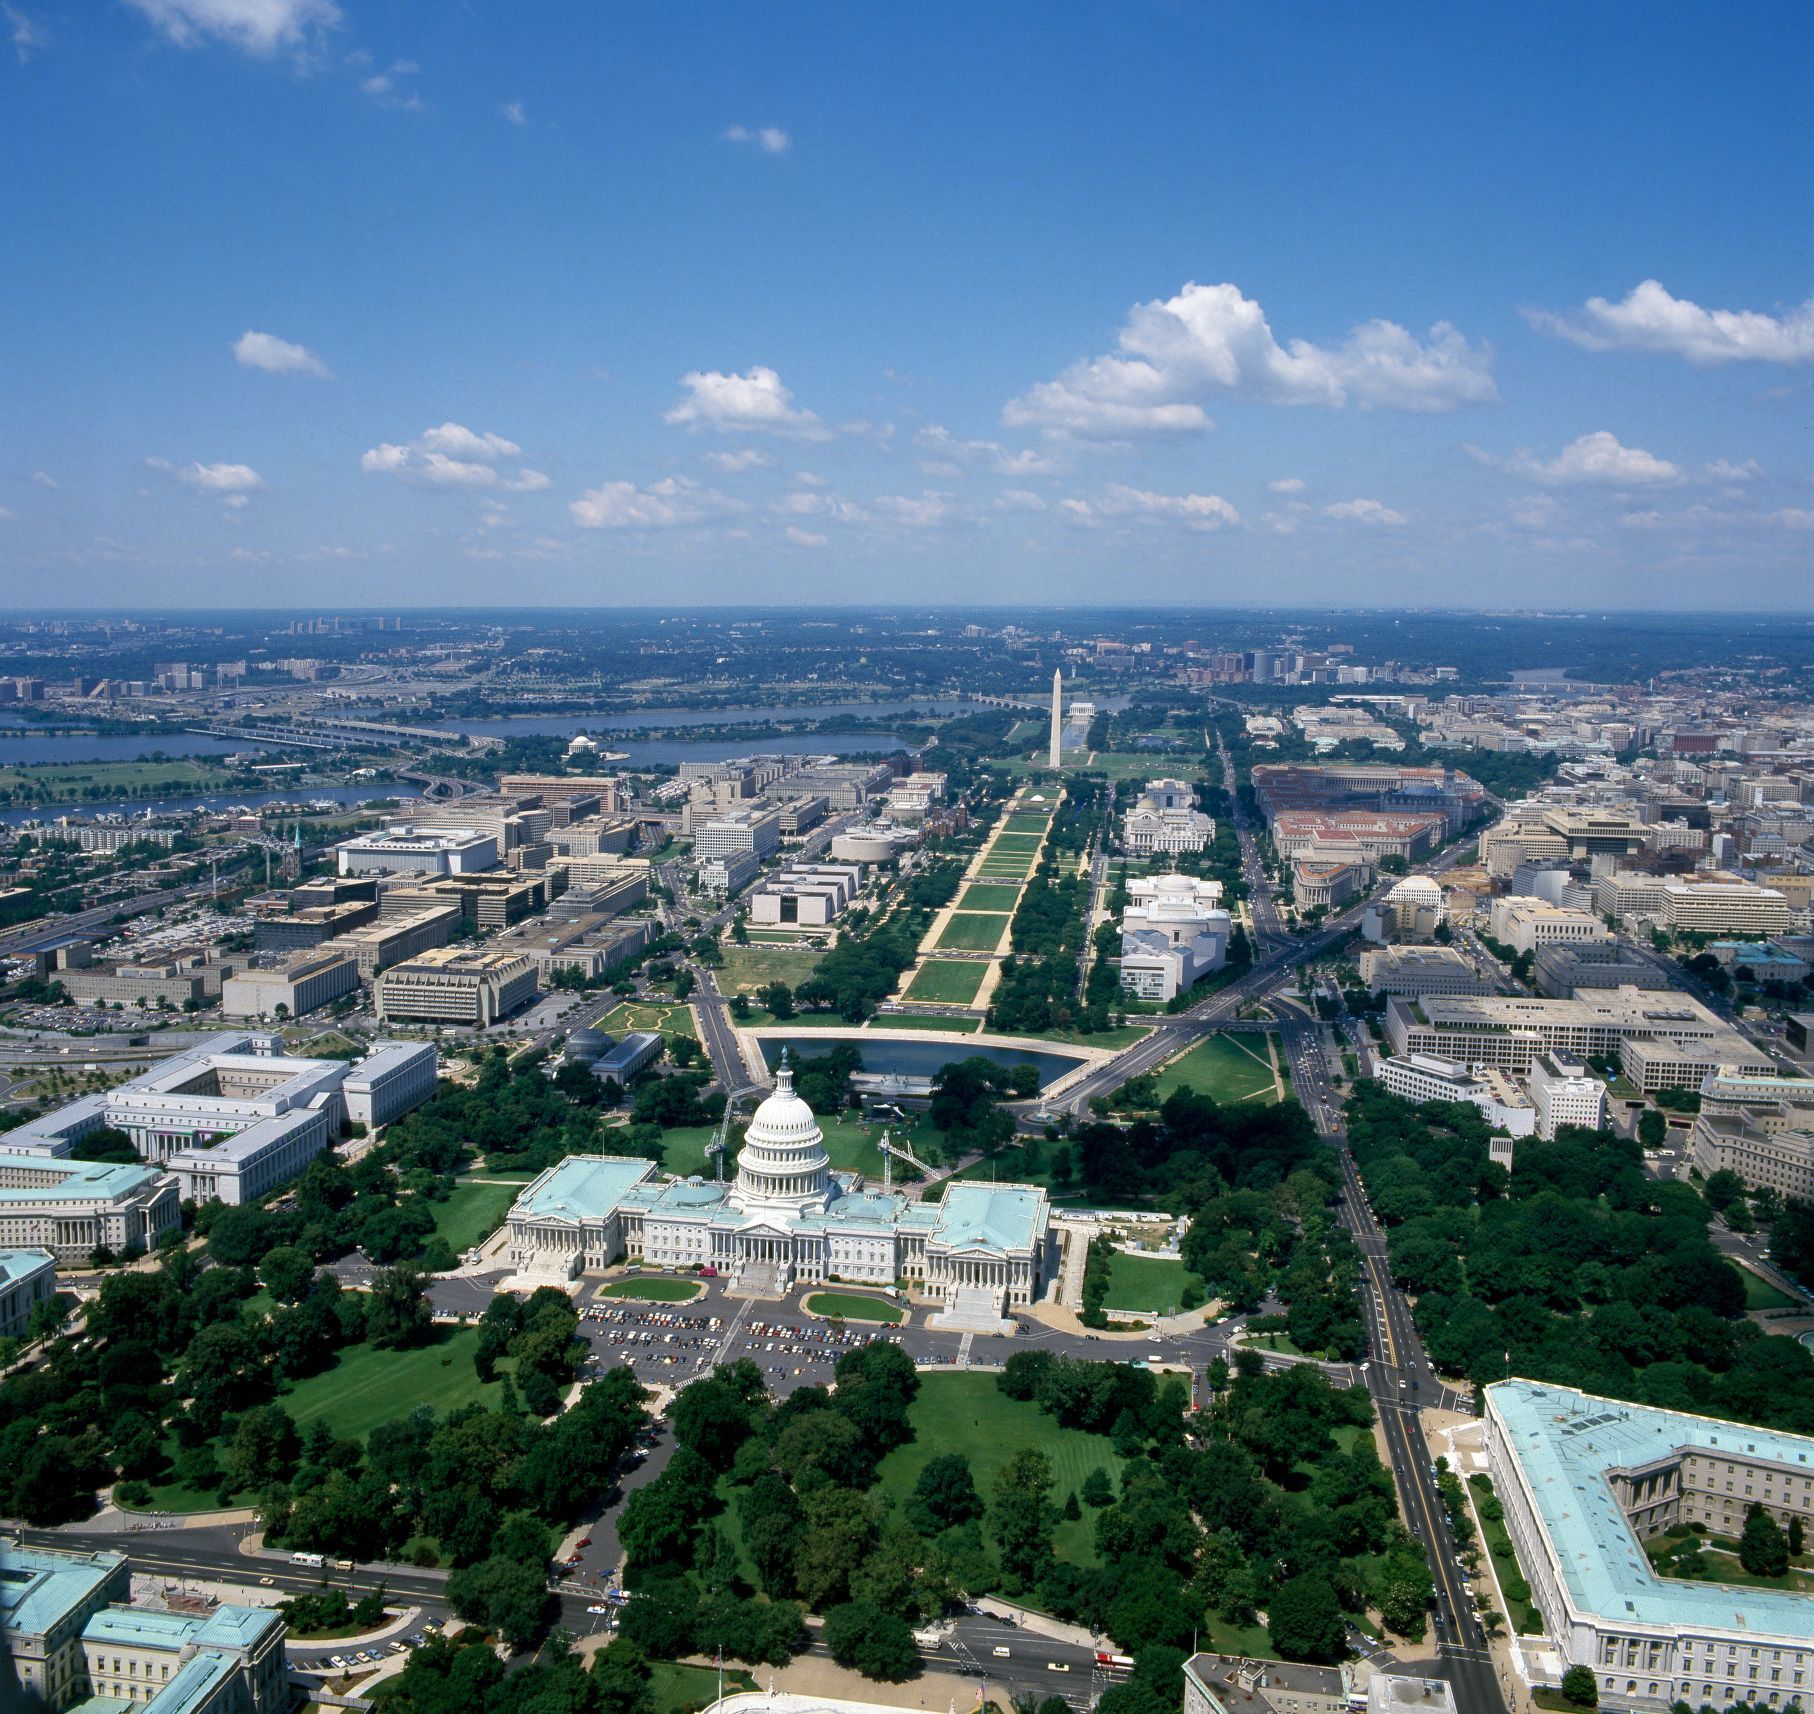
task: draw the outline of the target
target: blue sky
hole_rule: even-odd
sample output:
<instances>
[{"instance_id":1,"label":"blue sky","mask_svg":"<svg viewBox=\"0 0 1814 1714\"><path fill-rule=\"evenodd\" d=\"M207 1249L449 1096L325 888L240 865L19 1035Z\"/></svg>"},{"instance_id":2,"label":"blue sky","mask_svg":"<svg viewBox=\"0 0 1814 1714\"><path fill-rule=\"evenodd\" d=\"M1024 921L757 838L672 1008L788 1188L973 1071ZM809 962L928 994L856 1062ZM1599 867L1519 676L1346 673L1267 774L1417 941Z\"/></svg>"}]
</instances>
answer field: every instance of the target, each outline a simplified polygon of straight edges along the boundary
<instances>
[{"instance_id":1,"label":"blue sky","mask_svg":"<svg viewBox=\"0 0 1814 1714\"><path fill-rule=\"evenodd\" d=\"M1814 558L1813 14L1807 6L1150 4L826 5L404 4L374 0L5 0L0 18L0 556L0 601L10 605L584 603L922 599L1808 608Z\"/></svg>"}]
</instances>

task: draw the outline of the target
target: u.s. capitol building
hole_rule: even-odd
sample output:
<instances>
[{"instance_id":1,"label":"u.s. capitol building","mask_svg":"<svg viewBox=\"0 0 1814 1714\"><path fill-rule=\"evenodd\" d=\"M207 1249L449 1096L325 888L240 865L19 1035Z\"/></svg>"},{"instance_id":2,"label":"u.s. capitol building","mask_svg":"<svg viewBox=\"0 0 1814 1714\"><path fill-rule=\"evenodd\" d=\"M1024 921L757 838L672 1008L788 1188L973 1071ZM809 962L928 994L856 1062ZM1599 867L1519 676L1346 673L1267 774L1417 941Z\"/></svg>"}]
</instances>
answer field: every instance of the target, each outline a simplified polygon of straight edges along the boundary
<instances>
[{"instance_id":1,"label":"u.s. capitol building","mask_svg":"<svg viewBox=\"0 0 1814 1714\"><path fill-rule=\"evenodd\" d=\"M981 1318L1032 1305L1055 1270L1057 1252L1046 1191L1036 1186L949 1180L937 1204L921 1203L890 1189L866 1189L856 1174L834 1173L812 1108L794 1091L792 1067L782 1062L774 1089L750 1121L731 1184L665 1177L646 1158L574 1155L543 1171L510 1209L508 1258L523 1279L562 1282L626 1261L665 1267L712 1268L738 1286L764 1285L776 1290L836 1280L876 1285L901 1284L952 1309Z\"/></svg>"}]
</instances>

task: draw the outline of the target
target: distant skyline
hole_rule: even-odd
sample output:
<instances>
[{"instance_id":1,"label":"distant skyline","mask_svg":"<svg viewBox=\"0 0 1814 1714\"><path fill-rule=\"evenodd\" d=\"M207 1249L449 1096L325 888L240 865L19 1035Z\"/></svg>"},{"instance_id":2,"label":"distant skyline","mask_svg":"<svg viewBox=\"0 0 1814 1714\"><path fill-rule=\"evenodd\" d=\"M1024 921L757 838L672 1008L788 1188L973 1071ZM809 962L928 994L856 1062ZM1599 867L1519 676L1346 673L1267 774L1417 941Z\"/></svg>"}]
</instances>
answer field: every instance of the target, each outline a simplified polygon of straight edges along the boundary
<instances>
[{"instance_id":1,"label":"distant skyline","mask_svg":"<svg viewBox=\"0 0 1814 1714\"><path fill-rule=\"evenodd\" d=\"M1125 0L1053 8L543 5L388 8L367 0L0 0L0 233L0 606L31 609L843 604L1751 611L1814 605L1814 267L1813 15L1805 4L1315 8Z\"/></svg>"}]
</instances>

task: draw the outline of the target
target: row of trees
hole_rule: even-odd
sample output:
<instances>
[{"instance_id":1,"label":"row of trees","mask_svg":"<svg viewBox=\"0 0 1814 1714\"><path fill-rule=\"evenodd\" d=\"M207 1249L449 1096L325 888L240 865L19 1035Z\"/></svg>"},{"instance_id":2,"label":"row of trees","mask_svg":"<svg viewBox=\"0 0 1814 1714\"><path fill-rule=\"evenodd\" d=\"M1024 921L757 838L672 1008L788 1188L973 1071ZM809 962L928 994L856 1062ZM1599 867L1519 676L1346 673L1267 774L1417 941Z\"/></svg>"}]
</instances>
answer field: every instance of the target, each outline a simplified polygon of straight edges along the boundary
<instances>
[{"instance_id":1,"label":"row of trees","mask_svg":"<svg viewBox=\"0 0 1814 1714\"><path fill-rule=\"evenodd\" d=\"M1348 1103L1350 1138L1377 1216L1388 1228L1394 1277L1417 1298L1416 1312L1430 1356L1439 1367L1484 1383L1511 1372L1664 1407L1752 1421L1801 1432L1814 1431L1814 1353L1743 1318L1744 1282L1708 1238L1708 1202L1691 1185L1648 1177L1639 1144L1606 1133L1563 1127L1555 1140L1521 1139L1511 1174L1489 1159L1487 1126L1476 1110L1464 1104L1412 1105L1364 1082Z\"/></svg>"}]
</instances>

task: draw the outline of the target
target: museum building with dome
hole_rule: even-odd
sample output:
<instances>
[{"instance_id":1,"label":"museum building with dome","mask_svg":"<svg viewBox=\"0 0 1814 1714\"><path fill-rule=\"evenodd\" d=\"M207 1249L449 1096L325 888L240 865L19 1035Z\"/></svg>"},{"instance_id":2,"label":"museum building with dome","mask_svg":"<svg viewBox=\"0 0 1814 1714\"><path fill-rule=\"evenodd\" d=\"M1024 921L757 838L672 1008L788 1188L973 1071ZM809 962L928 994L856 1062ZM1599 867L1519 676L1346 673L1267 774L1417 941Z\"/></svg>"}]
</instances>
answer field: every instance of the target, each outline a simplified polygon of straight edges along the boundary
<instances>
[{"instance_id":1,"label":"museum building with dome","mask_svg":"<svg viewBox=\"0 0 1814 1714\"><path fill-rule=\"evenodd\" d=\"M773 1092L758 1106L745 1134L732 1183L663 1176L649 1159L615 1156L570 1156L542 1172L520 1195L509 1213L508 1257L523 1283L565 1283L623 1262L670 1268L712 1268L738 1288L780 1293L796 1285L839 1281L879 1286L903 1284L915 1293L985 1320L1034 1303L1057 1268L1048 1194L1039 1186L948 1180L937 1203L924 1203L889 1188L867 1188L860 1175L833 1171L813 1109L794 1090L792 1066L782 1060Z\"/></svg>"}]
</instances>

